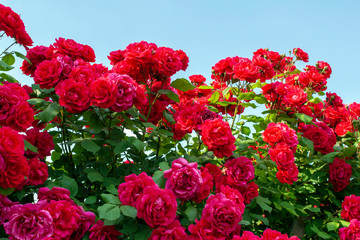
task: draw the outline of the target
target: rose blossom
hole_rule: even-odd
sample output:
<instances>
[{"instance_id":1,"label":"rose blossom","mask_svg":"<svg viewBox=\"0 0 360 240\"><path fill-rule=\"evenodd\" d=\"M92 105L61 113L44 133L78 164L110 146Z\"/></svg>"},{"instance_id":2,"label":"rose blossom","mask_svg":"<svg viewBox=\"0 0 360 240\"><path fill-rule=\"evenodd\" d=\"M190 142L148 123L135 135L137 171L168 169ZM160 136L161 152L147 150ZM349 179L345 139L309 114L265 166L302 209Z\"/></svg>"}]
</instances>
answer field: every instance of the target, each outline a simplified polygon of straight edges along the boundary
<instances>
[{"instance_id":1,"label":"rose blossom","mask_svg":"<svg viewBox=\"0 0 360 240\"><path fill-rule=\"evenodd\" d=\"M360 222L358 219L354 219L350 221L350 223L349 227L340 228L339 230L339 234L340 240L356 240L360 239Z\"/></svg>"},{"instance_id":2,"label":"rose blossom","mask_svg":"<svg viewBox=\"0 0 360 240\"><path fill-rule=\"evenodd\" d=\"M350 183L350 179L352 174L352 167L351 165L346 163L344 159L335 158L333 163L329 164L329 169L330 173L329 182L333 184L334 190L334 191L339 192L345 189L348 184Z\"/></svg>"},{"instance_id":3,"label":"rose blossom","mask_svg":"<svg viewBox=\"0 0 360 240\"><path fill-rule=\"evenodd\" d=\"M88 109L90 105L90 91L86 84L82 82L76 82L76 81L72 79L63 80L61 84L57 86L56 90L56 94L58 94L60 98L59 99L59 104L62 106L66 107L66 110L71 113L76 113L84 111Z\"/></svg>"},{"instance_id":4,"label":"rose blossom","mask_svg":"<svg viewBox=\"0 0 360 240\"><path fill-rule=\"evenodd\" d=\"M0 192L0 225L2 225L8 217L8 213L11 207L12 206L18 204L18 202L13 202L6 197L8 196L2 195Z\"/></svg>"},{"instance_id":5,"label":"rose blossom","mask_svg":"<svg viewBox=\"0 0 360 240\"><path fill-rule=\"evenodd\" d=\"M270 148L269 153L271 160L275 161L279 170L286 171L287 171L291 168L294 163L295 159L294 158L294 154L293 152L286 143L280 143L276 145L275 148Z\"/></svg>"},{"instance_id":6,"label":"rose blossom","mask_svg":"<svg viewBox=\"0 0 360 240\"><path fill-rule=\"evenodd\" d=\"M202 214L202 219L206 219L215 230L223 234L227 235L234 231L242 219L242 214L241 210L237 204L233 201L229 199L222 193L220 193L211 196L207 199L205 207Z\"/></svg>"},{"instance_id":7,"label":"rose blossom","mask_svg":"<svg viewBox=\"0 0 360 240\"><path fill-rule=\"evenodd\" d=\"M113 76L115 82L117 86L117 91L115 95L115 99L116 99L115 103L111 106L110 105L110 110L117 112L119 112L127 110L133 106L135 97L136 97L136 87L137 83L130 77L127 75L122 75L118 74L110 73L108 77Z\"/></svg>"},{"instance_id":8,"label":"rose blossom","mask_svg":"<svg viewBox=\"0 0 360 240\"><path fill-rule=\"evenodd\" d=\"M233 185L238 186L243 186L247 184L250 180L254 179L254 168L253 164L250 159L246 158L248 157L242 157L231 159L226 162L224 166L226 169L225 171L227 183L231 186Z\"/></svg>"},{"instance_id":9,"label":"rose blossom","mask_svg":"<svg viewBox=\"0 0 360 240\"><path fill-rule=\"evenodd\" d=\"M102 220L98 220L95 225L92 226L89 231L90 232L89 239L90 240L112 240L117 239L117 237L122 235L122 233L117 230L114 225L104 225L104 223Z\"/></svg>"},{"instance_id":10,"label":"rose blossom","mask_svg":"<svg viewBox=\"0 0 360 240\"><path fill-rule=\"evenodd\" d=\"M152 235L147 239L150 240L164 240L179 239L186 240L188 239L188 235L185 232L185 228L181 226L180 222L177 220L175 220L169 225L165 227L160 227L152 231Z\"/></svg>"},{"instance_id":11,"label":"rose blossom","mask_svg":"<svg viewBox=\"0 0 360 240\"><path fill-rule=\"evenodd\" d=\"M58 201L60 200L64 200L72 202L71 198L70 197L70 192L68 189L57 187L53 187L50 191L50 189L46 187L43 187L39 189L38 193L38 197L39 201L43 200L49 202L52 200Z\"/></svg>"},{"instance_id":12,"label":"rose blossom","mask_svg":"<svg viewBox=\"0 0 360 240\"><path fill-rule=\"evenodd\" d=\"M41 209L39 205L29 203L24 205L15 205L11 207L8 216L9 221L4 224L5 232L9 235L11 239L16 240L25 240L42 239L46 237L50 237L53 233L53 220L50 214L47 210Z\"/></svg>"},{"instance_id":13,"label":"rose blossom","mask_svg":"<svg viewBox=\"0 0 360 240\"><path fill-rule=\"evenodd\" d=\"M298 180L298 176L299 172L297 167L295 163L293 163L289 165L288 170L278 170L280 171L276 173L276 176L281 183L286 183L291 185L292 184L296 181Z\"/></svg>"},{"instance_id":14,"label":"rose blossom","mask_svg":"<svg viewBox=\"0 0 360 240\"><path fill-rule=\"evenodd\" d=\"M173 191L176 197L183 201L189 200L195 197L199 191L202 184L203 184L203 180L201 176L201 172L197 169L197 162L189 163L183 157L178 159L174 160L172 164L172 168L164 172L164 178L167 179L166 183L165 188L169 189Z\"/></svg>"},{"instance_id":15,"label":"rose blossom","mask_svg":"<svg viewBox=\"0 0 360 240\"><path fill-rule=\"evenodd\" d=\"M132 206L136 208L136 204L139 197L140 198L143 193L144 189L148 186L152 186L157 187L157 186L153 179L150 177L144 172L143 172L138 175L138 176L134 174L129 175L125 177L125 182L120 184L118 188L118 194L120 201L123 205L128 205Z\"/></svg>"},{"instance_id":16,"label":"rose blossom","mask_svg":"<svg viewBox=\"0 0 360 240\"><path fill-rule=\"evenodd\" d=\"M38 158L33 158L28 161L30 169L29 178L29 185L39 185L44 184L48 177L48 168L45 162L40 161Z\"/></svg>"},{"instance_id":17,"label":"rose blossom","mask_svg":"<svg viewBox=\"0 0 360 240\"><path fill-rule=\"evenodd\" d=\"M200 186L200 190L192 200L193 201L197 203L199 203L201 202L208 197L210 193L213 189L214 184L213 183L213 178L208 169L204 167L201 167L200 172L201 170L201 175L203 182L204 183Z\"/></svg>"},{"instance_id":18,"label":"rose blossom","mask_svg":"<svg viewBox=\"0 0 360 240\"><path fill-rule=\"evenodd\" d=\"M351 219L356 219L360 220L360 196L357 196L353 194L349 196L348 197L347 195L342 203L342 207L341 216L344 220L349 221L353 220Z\"/></svg>"},{"instance_id":19,"label":"rose blossom","mask_svg":"<svg viewBox=\"0 0 360 240\"><path fill-rule=\"evenodd\" d=\"M202 125L201 134L201 138L204 144L208 147L210 151L213 151L215 156L220 158L227 157L231 156L236 147L234 144L235 142L235 137L233 136L228 122L226 122L218 118L213 119L209 119Z\"/></svg>"},{"instance_id":20,"label":"rose blossom","mask_svg":"<svg viewBox=\"0 0 360 240\"><path fill-rule=\"evenodd\" d=\"M53 150L55 145L54 144L52 136L46 131L41 131L37 128L33 128L26 131L26 136L23 138L38 149L38 153L32 152L31 150L27 150L24 155L28 158L33 158L37 157L41 159L43 159L46 157L51 155L51 150Z\"/></svg>"},{"instance_id":21,"label":"rose blossom","mask_svg":"<svg viewBox=\"0 0 360 240\"><path fill-rule=\"evenodd\" d=\"M41 88L50 89L54 87L58 83L60 79L60 75L62 71L62 67L60 62L55 59L50 60L46 60L40 63L37 67L35 71L34 78L34 83L39 84Z\"/></svg>"},{"instance_id":22,"label":"rose blossom","mask_svg":"<svg viewBox=\"0 0 360 240\"><path fill-rule=\"evenodd\" d=\"M100 77L94 81L90 83L89 89L90 91L90 101L91 105L94 105L103 108L108 108L116 102L116 94L118 90L117 87L116 83L113 78L112 75L109 75L105 77Z\"/></svg>"},{"instance_id":23,"label":"rose blossom","mask_svg":"<svg viewBox=\"0 0 360 240\"><path fill-rule=\"evenodd\" d=\"M137 215L139 218L143 218L148 225L153 228L163 226L167 226L175 220L177 208L177 204L176 199L174 194L171 190L167 189L161 189L157 186L149 186L144 189L143 194L138 198L136 206L137 208Z\"/></svg>"},{"instance_id":24,"label":"rose blossom","mask_svg":"<svg viewBox=\"0 0 360 240\"><path fill-rule=\"evenodd\" d=\"M188 229L191 234L189 237L189 240L224 240L226 239L224 235L218 232L211 226L210 222L202 218L199 222L196 218L195 223L197 224L193 224L188 227Z\"/></svg>"},{"instance_id":25,"label":"rose blossom","mask_svg":"<svg viewBox=\"0 0 360 240\"><path fill-rule=\"evenodd\" d=\"M3 127L1 128L0 129L0 145L1 149L6 155L13 156L20 156L24 155L24 151L25 145L24 147L24 142L21 135L20 134L9 127Z\"/></svg>"}]
</instances>

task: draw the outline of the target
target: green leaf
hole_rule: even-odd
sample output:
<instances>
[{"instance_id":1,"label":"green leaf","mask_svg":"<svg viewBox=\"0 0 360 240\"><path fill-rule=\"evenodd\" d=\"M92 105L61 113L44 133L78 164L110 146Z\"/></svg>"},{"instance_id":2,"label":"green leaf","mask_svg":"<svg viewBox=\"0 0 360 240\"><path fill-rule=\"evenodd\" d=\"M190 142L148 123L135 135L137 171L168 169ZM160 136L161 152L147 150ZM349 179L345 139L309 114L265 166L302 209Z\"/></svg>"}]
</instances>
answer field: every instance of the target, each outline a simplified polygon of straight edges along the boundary
<instances>
[{"instance_id":1,"label":"green leaf","mask_svg":"<svg viewBox=\"0 0 360 240\"><path fill-rule=\"evenodd\" d=\"M168 163L169 162L160 162L159 164L159 168L164 171L170 169L170 167Z\"/></svg>"},{"instance_id":2,"label":"green leaf","mask_svg":"<svg viewBox=\"0 0 360 240\"><path fill-rule=\"evenodd\" d=\"M329 222L328 224L327 222L327 227L328 231L334 231L338 229L340 224L336 222Z\"/></svg>"},{"instance_id":3,"label":"green leaf","mask_svg":"<svg viewBox=\"0 0 360 240\"><path fill-rule=\"evenodd\" d=\"M314 98L308 101L308 102L312 103L317 104L323 101L319 98L317 97L315 98Z\"/></svg>"},{"instance_id":4,"label":"green leaf","mask_svg":"<svg viewBox=\"0 0 360 240\"><path fill-rule=\"evenodd\" d=\"M90 196L88 197L84 200L85 204L93 204L97 201L97 197L95 196Z\"/></svg>"},{"instance_id":5,"label":"green leaf","mask_svg":"<svg viewBox=\"0 0 360 240\"><path fill-rule=\"evenodd\" d=\"M2 58L2 62L3 60L6 64L10 65L13 65L15 62L15 57L10 53L6 55Z\"/></svg>"},{"instance_id":6,"label":"green leaf","mask_svg":"<svg viewBox=\"0 0 360 240\"><path fill-rule=\"evenodd\" d=\"M97 171L93 171L87 174L88 179L92 182L102 182L104 181L104 177L98 172Z\"/></svg>"},{"instance_id":7,"label":"green leaf","mask_svg":"<svg viewBox=\"0 0 360 240\"><path fill-rule=\"evenodd\" d=\"M131 146L132 144L140 153L145 147L146 145L147 144L134 137L130 137L128 138L128 142Z\"/></svg>"},{"instance_id":8,"label":"green leaf","mask_svg":"<svg viewBox=\"0 0 360 240\"><path fill-rule=\"evenodd\" d=\"M107 203L111 203L116 205L120 205L121 204L118 196L116 196L112 194L101 194L102 199Z\"/></svg>"},{"instance_id":9,"label":"green leaf","mask_svg":"<svg viewBox=\"0 0 360 240\"><path fill-rule=\"evenodd\" d=\"M215 91L208 100L208 101L210 104L214 104L219 100L220 96L219 92Z\"/></svg>"},{"instance_id":10,"label":"green leaf","mask_svg":"<svg viewBox=\"0 0 360 240\"><path fill-rule=\"evenodd\" d=\"M137 215L137 209L131 206L125 205L124 205L120 207L120 209L123 214L124 215L128 217L134 218L135 219Z\"/></svg>"},{"instance_id":11,"label":"green leaf","mask_svg":"<svg viewBox=\"0 0 360 240\"><path fill-rule=\"evenodd\" d=\"M250 100L254 99L255 95L255 93L253 92L246 92L244 93L240 93L237 99L240 100Z\"/></svg>"},{"instance_id":12,"label":"green leaf","mask_svg":"<svg viewBox=\"0 0 360 240\"><path fill-rule=\"evenodd\" d=\"M26 101L31 105L36 105L47 101L43 100L45 99L37 98L32 98Z\"/></svg>"},{"instance_id":13,"label":"green leaf","mask_svg":"<svg viewBox=\"0 0 360 240\"><path fill-rule=\"evenodd\" d=\"M15 78L8 74L4 73L0 73L0 77L5 80L11 83L18 83L18 82Z\"/></svg>"},{"instance_id":14,"label":"green leaf","mask_svg":"<svg viewBox=\"0 0 360 240\"><path fill-rule=\"evenodd\" d=\"M198 213L197 209L193 206L192 205L188 207L185 211L185 213L188 218L191 222L195 222L195 219L199 218L198 217Z\"/></svg>"},{"instance_id":15,"label":"green leaf","mask_svg":"<svg viewBox=\"0 0 360 240\"><path fill-rule=\"evenodd\" d=\"M314 148L313 141L310 140L304 137L301 138L301 139L304 144L307 145L307 146L309 149L312 155L313 153L314 155Z\"/></svg>"},{"instance_id":16,"label":"green leaf","mask_svg":"<svg viewBox=\"0 0 360 240\"><path fill-rule=\"evenodd\" d=\"M5 196L12 194L15 190L15 188L9 188L5 189L1 187L0 188L0 194L4 195Z\"/></svg>"},{"instance_id":17,"label":"green leaf","mask_svg":"<svg viewBox=\"0 0 360 240\"><path fill-rule=\"evenodd\" d=\"M160 170L156 171L155 171L152 177L155 183L161 188L162 188L166 185L165 184L164 172Z\"/></svg>"},{"instance_id":18,"label":"green leaf","mask_svg":"<svg viewBox=\"0 0 360 240\"><path fill-rule=\"evenodd\" d=\"M128 147L128 142L126 141L122 141L120 142L115 145L114 152L115 154L119 154L125 151Z\"/></svg>"},{"instance_id":19,"label":"green leaf","mask_svg":"<svg viewBox=\"0 0 360 240\"><path fill-rule=\"evenodd\" d=\"M77 195L78 191L78 186L76 180L68 176L64 175L61 181L62 187L68 189L70 192L70 196L75 197Z\"/></svg>"},{"instance_id":20,"label":"green leaf","mask_svg":"<svg viewBox=\"0 0 360 240\"><path fill-rule=\"evenodd\" d=\"M242 126L241 128L241 132L246 135L250 135L251 131L249 127L245 126Z\"/></svg>"},{"instance_id":21,"label":"green leaf","mask_svg":"<svg viewBox=\"0 0 360 240\"><path fill-rule=\"evenodd\" d=\"M172 114L167 111L169 110L165 110L164 112L163 110L163 115L167 121L168 121L172 124L175 124L176 122L174 119Z\"/></svg>"},{"instance_id":22,"label":"green leaf","mask_svg":"<svg viewBox=\"0 0 360 240\"><path fill-rule=\"evenodd\" d=\"M214 89L214 87L212 86L208 86L202 85L204 86L199 86L198 89Z\"/></svg>"},{"instance_id":23,"label":"green leaf","mask_svg":"<svg viewBox=\"0 0 360 240\"><path fill-rule=\"evenodd\" d=\"M89 139L85 139L81 141L81 146L88 151L93 153L94 154L100 150L102 148L93 141Z\"/></svg>"},{"instance_id":24,"label":"green leaf","mask_svg":"<svg viewBox=\"0 0 360 240\"><path fill-rule=\"evenodd\" d=\"M15 51L14 50L15 55L20 58L25 60L31 65L32 65L31 61L24 55L22 53Z\"/></svg>"},{"instance_id":25,"label":"green leaf","mask_svg":"<svg viewBox=\"0 0 360 240\"><path fill-rule=\"evenodd\" d=\"M256 199L257 204L261 206L260 207L264 210L269 212L270 214L272 210L272 209L273 208L268 205L269 204L272 202L267 198L263 198L265 197L258 196Z\"/></svg>"},{"instance_id":26,"label":"green leaf","mask_svg":"<svg viewBox=\"0 0 360 240\"><path fill-rule=\"evenodd\" d=\"M178 90L186 92L186 91L195 89L196 87L190 83L187 79L181 78L179 78L177 79L171 83L171 86Z\"/></svg>"},{"instance_id":27,"label":"green leaf","mask_svg":"<svg viewBox=\"0 0 360 240\"><path fill-rule=\"evenodd\" d=\"M265 217L261 216L263 215L254 214L250 214L250 216L261 221L262 222L266 225L268 226L269 224L269 220Z\"/></svg>"},{"instance_id":28,"label":"green leaf","mask_svg":"<svg viewBox=\"0 0 360 240\"><path fill-rule=\"evenodd\" d=\"M8 71L14 68L15 67L11 66L4 61L0 60L0 70L3 71Z\"/></svg>"},{"instance_id":29,"label":"green leaf","mask_svg":"<svg viewBox=\"0 0 360 240\"><path fill-rule=\"evenodd\" d=\"M47 108L38 114L39 119L44 122L49 122L55 118L59 113L61 109L60 104L56 102L51 102L47 107Z\"/></svg>"},{"instance_id":30,"label":"green leaf","mask_svg":"<svg viewBox=\"0 0 360 240\"><path fill-rule=\"evenodd\" d=\"M158 92L158 93L166 95L168 98L178 103L180 102L179 96L177 94L170 90L166 89L160 89Z\"/></svg>"},{"instance_id":31,"label":"green leaf","mask_svg":"<svg viewBox=\"0 0 360 240\"><path fill-rule=\"evenodd\" d=\"M152 229L147 226L143 226L145 225L139 227L139 231L136 234L134 238L134 240L148 240L151 235L152 231Z\"/></svg>"},{"instance_id":32,"label":"green leaf","mask_svg":"<svg viewBox=\"0 0 360 240\"><path fill-rule=\"evenodd\" d=\"M306 124L311 124L313 119L312 117L307 115L303 113L295 113L296 117Z\"/></svg>"},{"instance_id":33,"label":"green leaf","mask_svg":"<svg viewBox=\"0 0 360 240\"><path fill-rule=\"evenodd\" d=\"M254 99L257 103L262 104L263 104L267 103L267 99L263 96L255 96Z\"/></svg>"},{"instance_id":34,"label":"green leaf","mask_svg":"<svg viewBox=\"0 0 360 240\"><path fill-rule=\"evenodd\" d=\"M120 218L121 213L120 211L120 207L116 205L108 203L107 203L102 206L98 207L99 216L102 220L103 219L111 221L118 220L116 219Z\"/></svg>"},{"instance_id":35,"label":"green leaf","mask_svg":"<svg viewBox=\"0 0 360 240\"><path fill-rule=\"evenodd\" d=\"M287 211L293 215L298 216L298 215L295 210L295 207L288 202L280 202L280 206L286 209Z\"/></svg>"},{"instance_id":36,"label":"green leaf","mask_svg":"<svg viewBox=\"0 0 360 240\"><path fill-rule=\"evenodd\" d=\"M106 191L110 193L115 194L115 195L118 194L118 191L113 184L106 186Z\"/></svg>"},{"instance_id":37,"label":"green leaf","mask_svg":"<svg viewBox=\"0 0 360 240\"><path fill-rule=\"evenodd\" d=\"M349 227L350 224L351 223L343 220L338 221L340 222L343 227Z\"/></svg>"},{"instance_id":38,"label":"green leaf","mask_svg":"<svg viewBox=\"0 0 360 240\"><path fill-rule=\"evenodd\" d=\"M24 139L25 151L28 150L29 150L35 153L38 153L38 149L27 141L27 140Z\"/></svg>"},{"instance_id":39,"label":"green leaf","mask_svg":"<svg viewBox=\"0 0 360 240\"><path fill-rule=\"evenodd\" d=\"M228 100L230 96L230 93L231 87L228 87L224 89L222 93L224 97L224 99Z\"/></svg>"}]
</instances>

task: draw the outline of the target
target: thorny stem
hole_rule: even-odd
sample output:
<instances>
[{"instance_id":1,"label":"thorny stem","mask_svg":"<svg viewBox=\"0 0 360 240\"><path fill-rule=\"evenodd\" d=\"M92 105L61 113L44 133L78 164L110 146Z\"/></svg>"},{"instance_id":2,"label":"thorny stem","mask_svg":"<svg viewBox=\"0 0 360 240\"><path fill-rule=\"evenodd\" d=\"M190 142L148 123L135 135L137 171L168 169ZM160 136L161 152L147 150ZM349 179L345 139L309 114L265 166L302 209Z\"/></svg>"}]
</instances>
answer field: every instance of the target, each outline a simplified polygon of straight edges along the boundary
<instances>
[{"instance_id":1,"label":"thorny stem","mask_svg":"<svg viewBox=\"0 0 360 240\"><path fill-rule=\"evenodd\" d=\"M0 55L1 56L2 55L14 45L17 43L16 41L13 43L3 51Z\"/></svg>"}]
</instances>

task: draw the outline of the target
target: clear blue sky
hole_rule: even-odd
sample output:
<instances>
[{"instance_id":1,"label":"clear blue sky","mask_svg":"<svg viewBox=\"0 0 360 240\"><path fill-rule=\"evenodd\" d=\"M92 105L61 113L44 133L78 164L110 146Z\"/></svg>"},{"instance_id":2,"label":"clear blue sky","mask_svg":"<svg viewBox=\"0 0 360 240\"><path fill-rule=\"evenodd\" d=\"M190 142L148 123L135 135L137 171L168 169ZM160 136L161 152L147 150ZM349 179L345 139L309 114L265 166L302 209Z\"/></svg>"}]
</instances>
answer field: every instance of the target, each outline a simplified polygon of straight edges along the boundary
<instances>
[{"instance_id":1,"label":"clear blue sky","mask_svg":"<svg viewBox=\"0 0 360 240\"><path fill-rule=\"evenodd\" d=\"M228 56L251 57L253 52L259 48L265 48L285 54L297 46L309 53L311 65L320 60L328 62L333 70L332 76L328 81L328 91L336 92L343 98L345 103L360 102L359 85L360 78L357 72L360 68L358 62L360 54L360 1L314 1L274 0L252 1L230 1L150 0L106 0L63 0L59 1L45 0L2 0L1 3L8 6L21 15L27 30L36 45L50 45L58 37L70 38L93 47L97 57L97 63L109 64L107 56L110 51L124 48L130 43L143 40L155 43L159 46L165 46L184 50L191 60L187 72L176 75L181 78L194 74L202 74L209 79L211 68L217 61ZM19 75L20 80L27 77Z\"/></svg>"}]
</instances>

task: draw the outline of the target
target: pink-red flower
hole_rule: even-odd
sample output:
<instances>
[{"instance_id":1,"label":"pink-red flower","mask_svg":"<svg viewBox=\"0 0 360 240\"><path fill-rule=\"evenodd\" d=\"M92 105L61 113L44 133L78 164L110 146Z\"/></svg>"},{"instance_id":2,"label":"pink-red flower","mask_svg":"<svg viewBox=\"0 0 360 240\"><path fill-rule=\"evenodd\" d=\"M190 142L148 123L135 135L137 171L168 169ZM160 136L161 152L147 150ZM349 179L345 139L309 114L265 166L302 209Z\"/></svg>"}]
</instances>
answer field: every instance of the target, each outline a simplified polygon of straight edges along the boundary
<instances>
[{"instance_id":1,"label":"pink-red flower","mask_svg":"<svg viewBox=\"0 0 360 240\"><path fill-rule=\"evenodd\" d=\"M101 220L99 220L90 228L89 233L90 231L89 240L113 240L118 239L117 237L122 235L122 233L116 229L114 225L104 225L104 222Z\"/></svg>"},{"instance_id":2,"label":"pink-red flower","mask_svg":"<svg viewBox=\"0 0 360 240\"><path fill-rule=\"evenodd\" d=\"M142 196L138 198L136 206L137 208L137 215L139 218L143 218L148 225L153 228L158 227L171 225L170 224L174 221L176 216L177 206L176 198L174 194L171 190L167 189L161 189L157 186L149 186L144 189Z\"/></svg>"},{"instance_id":3,"label":"pink-red flower","mask_svg":"<svg viewBox=\"0 0 360 240\"><path fill-rule=\"evenodd\" d=\"M346 163L344 159L335 158L333 163L329 164L329 169L330 173L329 182L333 184L334 190L334 191L339 192L345 189L348 184L350 183L350 179L352 174L352 167L350 164Z\"/></svg>"}]
</instances>

